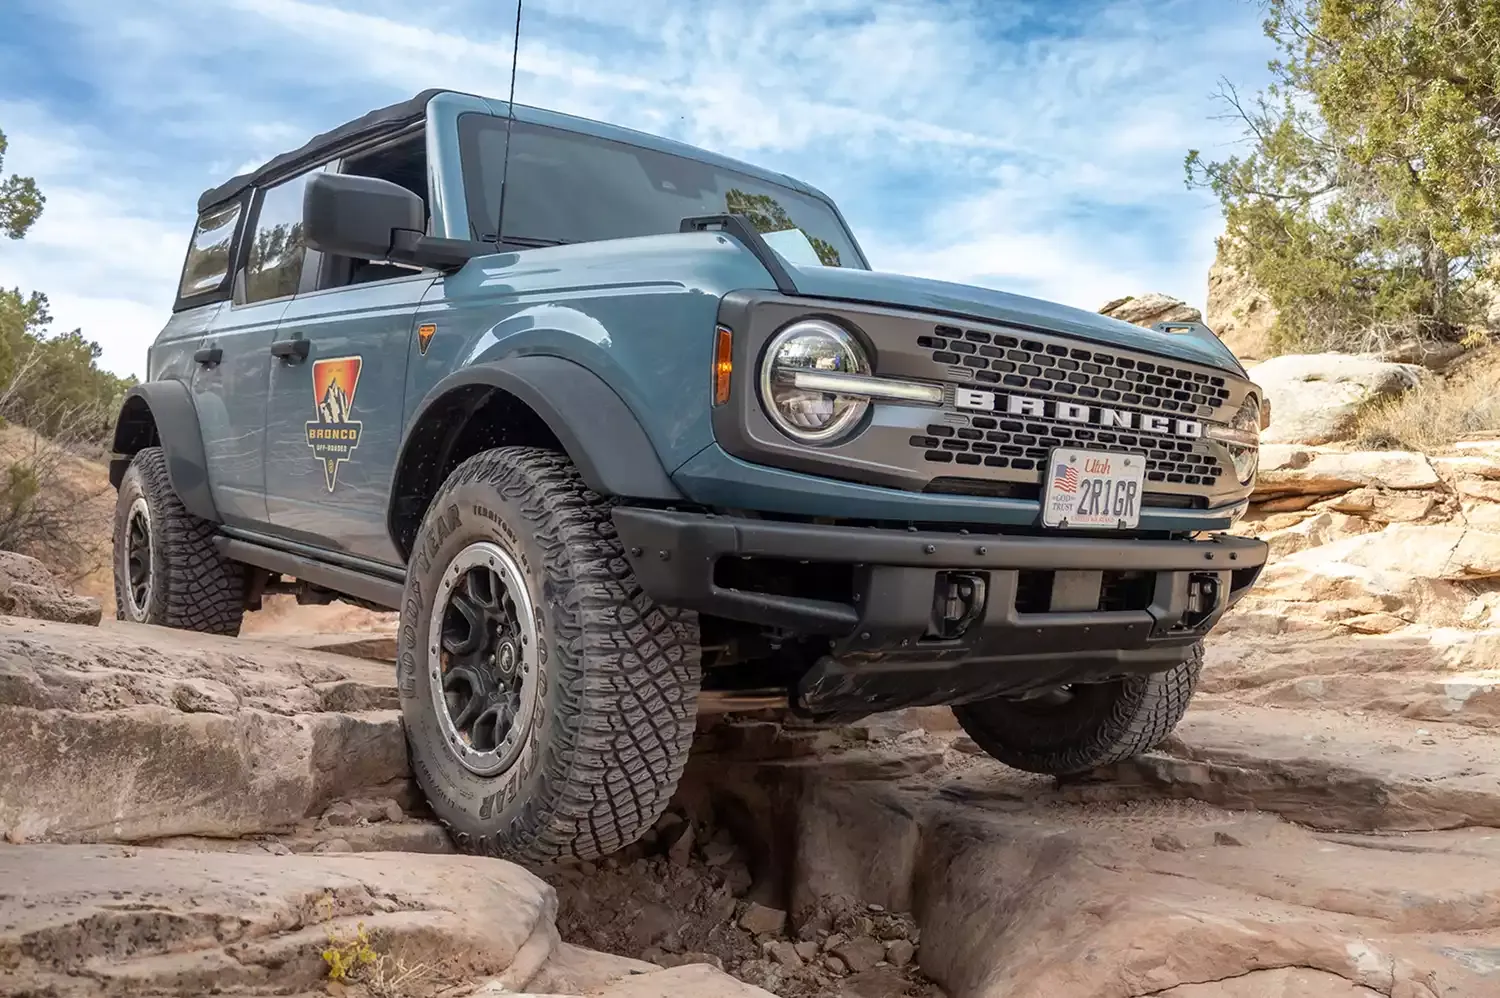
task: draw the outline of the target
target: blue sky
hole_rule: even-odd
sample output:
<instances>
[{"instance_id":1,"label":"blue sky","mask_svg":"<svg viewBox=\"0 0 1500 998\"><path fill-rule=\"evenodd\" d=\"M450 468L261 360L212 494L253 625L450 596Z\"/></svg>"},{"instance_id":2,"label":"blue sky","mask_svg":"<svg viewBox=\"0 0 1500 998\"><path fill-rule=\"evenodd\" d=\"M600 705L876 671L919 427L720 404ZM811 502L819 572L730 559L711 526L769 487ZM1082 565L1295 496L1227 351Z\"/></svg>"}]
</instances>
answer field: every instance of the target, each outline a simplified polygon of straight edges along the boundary
<instances>
[{"instance_id":1,"label":"blue sky","mask_svg":"<svg viewBox=\"0 0 1500 998\"><path fill-rule=\"evenodd\" d=\"M1211 198L1183 187L1181 161L1189 147L1222 155L1237 138L1208 97L1221 74L1250 89L1263 83L1271 50L1251 0L525 0L516 99L662 134L799 176L838 200L876 268L989 286L1094 309L1113 296L1159 290L1202 306L1220 215ZM0 285L47 292L59 328L79 327L104 347L103 364L121 373L141 372L146 347L165 321L199 192L331 126L432 85L504 97L508 88L514 6L502 0L0 0L0 125L11 141L5 169L34 175L49 199L46 213L25 241L0 240Z\"/></svg>"}]
</instances>

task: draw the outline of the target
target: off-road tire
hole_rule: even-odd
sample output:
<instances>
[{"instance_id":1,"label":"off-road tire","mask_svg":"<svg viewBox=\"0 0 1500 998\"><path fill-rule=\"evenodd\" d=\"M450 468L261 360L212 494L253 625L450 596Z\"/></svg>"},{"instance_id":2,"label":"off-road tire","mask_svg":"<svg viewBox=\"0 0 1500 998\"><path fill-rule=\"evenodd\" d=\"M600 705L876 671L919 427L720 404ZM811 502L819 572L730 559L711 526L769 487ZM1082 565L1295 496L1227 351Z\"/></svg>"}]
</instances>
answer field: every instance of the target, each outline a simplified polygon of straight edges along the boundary
<instances>
[{"instance_id":1,"label":"off-road tire","mask_svg":"<svg viewBox=\"0 0 1500 998\"><path fill-rule=\"evenodd\" d=\"M404 593L398 654L398 685L416 779L459 850L537 864L565 857L596 858L626 847L652 826L674 794L693 740L700 683L701 654L696 613L655 606L636 583L613 526L610 502L586 488L572 463L558 452L528 447L504 447L480 453L456 467L431 503L414 543ZM439 582L457 554L478 541L497 544L517 562L533 602L539 646L538 707L517 761L492 777L476 775L448 748L431 690L429 628Z\"/></svg>"},{"instance_id":2,"label":"off-road tire","mask_svg":"<svg viewBox=\"0 0 1500 998\"><path fill-rule=\"evenodd\" d=\"M954 715L967 734L992 758L1018 770L1057 776L1078 774L1143 753L1160 744L1183 718L1195 690L1202 667L1203 645L1194 645L1188 658L1169 671L1129 677L1107 683L1074 686L1070 702L1046 707L1040 702L998 698L953 707Z\"/></svg>"},{"instance_id":3,"label":"off-road tire","mask_svg":"<svg viewBox=\"0 0 1500 998\"><path fill-rule=\"evenodd\" d=\"M212 634L234 636L239 633L244 612L244 571L240 564L225 559L213 544L215 525L186 511L170 482L164 451L159 447L150 447L136 453L120 484L113 526L114 587L117 619ZM131 512L138 498L144 498L149 514L151 589L141 613L133 612L128 596L127 543Z\"/></svg>"}]
</instances>

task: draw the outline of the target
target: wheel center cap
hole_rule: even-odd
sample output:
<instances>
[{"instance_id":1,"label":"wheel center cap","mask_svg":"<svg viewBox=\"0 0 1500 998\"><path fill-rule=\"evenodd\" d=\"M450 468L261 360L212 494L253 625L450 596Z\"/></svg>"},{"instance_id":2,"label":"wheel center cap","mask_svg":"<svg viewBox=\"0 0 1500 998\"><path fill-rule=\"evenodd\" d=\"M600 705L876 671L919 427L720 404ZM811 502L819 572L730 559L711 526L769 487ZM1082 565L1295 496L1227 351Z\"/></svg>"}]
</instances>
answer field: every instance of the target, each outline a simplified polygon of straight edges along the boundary
<instances>
[{"instance_id":1,"label":"wheel center cap","mask_svg":"<svg viewBox=\"0 0 1500 998\"><path fill-rule=\"evenodd\" d=\"M496 650L495 657L495 665L498 672L501 677L508 679L514 676L519 659L517 648L512 641L507 640L502 642Z\"/></svg>"}]
</instances>

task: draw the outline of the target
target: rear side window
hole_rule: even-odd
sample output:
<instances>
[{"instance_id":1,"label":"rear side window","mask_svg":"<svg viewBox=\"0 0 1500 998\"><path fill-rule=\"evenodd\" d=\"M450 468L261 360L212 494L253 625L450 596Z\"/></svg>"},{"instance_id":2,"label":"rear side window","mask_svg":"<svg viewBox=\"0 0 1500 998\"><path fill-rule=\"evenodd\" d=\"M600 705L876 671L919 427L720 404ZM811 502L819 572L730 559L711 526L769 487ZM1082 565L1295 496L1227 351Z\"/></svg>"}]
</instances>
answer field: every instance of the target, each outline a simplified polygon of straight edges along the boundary
<instances>
[{"instance_id":1,"label":"rear side window","mask_svg":"<svg viewBox=\"0 0 1500 998\"><path fill-rule=\"evenodd\" d=\"M302 217L303 192L308 175L302 175L266 190L263 195L248 249L245 274L245 301L249 303L293 295L298 291L306 249L303 236Z\"/></svg>"},{"instance_id":2,"label":"rear side window","mask_svg":"<svg viewBox=\"0 0 1500 998\"><path fill-rule=\"evenodd\" d=\"M230 272L233 243L243 207L238 201L209 210L201 216L192 238L179 289L179 298L188 299L222 289Z\"/></svg>"}]
</instances>

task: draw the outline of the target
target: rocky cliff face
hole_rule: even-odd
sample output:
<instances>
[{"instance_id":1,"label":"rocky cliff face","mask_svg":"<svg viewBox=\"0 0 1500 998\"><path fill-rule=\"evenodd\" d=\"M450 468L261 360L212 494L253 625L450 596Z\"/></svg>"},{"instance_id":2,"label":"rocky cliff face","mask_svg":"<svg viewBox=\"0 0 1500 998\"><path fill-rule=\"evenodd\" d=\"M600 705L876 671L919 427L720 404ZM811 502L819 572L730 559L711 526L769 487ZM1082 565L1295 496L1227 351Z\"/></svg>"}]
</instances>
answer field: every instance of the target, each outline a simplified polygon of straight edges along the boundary
<instances>
[{"instance_id":1,"label":"rocky cliff face","mask_svg":"<svg viewBox=\"0 0 1500 998\"><path fill-rule=\"evenodd\" d=\"M1249 277L1234 267L1226 258L1222 245L1208 274L1207 311L1205 322L1241 360L1261 360L1270 356L1269 332L1277 314L1269 299L1251 281Z\"/></svg>"},{"instance_id":2,"label":"rocky cliff face","mask_svg":"<svg viewBox=\"0 0 1500 998\"><path fill-rule=\"evenodd\" d=\"M1201 311L1181 301L1164 294L1153 292L1140 296L1126 296L1109 301L1098 310L1102 314L1145 327L1150 327L1161 322L1203 322Z\"/></svg>"}]
</instances>

